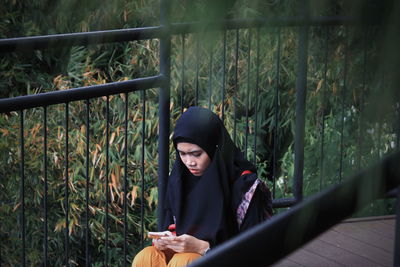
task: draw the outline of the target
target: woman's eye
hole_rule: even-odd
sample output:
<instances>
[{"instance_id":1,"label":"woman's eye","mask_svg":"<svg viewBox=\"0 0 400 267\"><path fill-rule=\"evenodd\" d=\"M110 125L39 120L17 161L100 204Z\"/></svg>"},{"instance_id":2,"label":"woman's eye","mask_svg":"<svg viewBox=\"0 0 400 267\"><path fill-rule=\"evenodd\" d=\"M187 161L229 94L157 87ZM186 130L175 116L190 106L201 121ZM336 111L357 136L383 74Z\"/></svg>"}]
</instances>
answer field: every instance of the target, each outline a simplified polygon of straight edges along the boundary
<instances>
[{"instance_id":1,"label":"woman's eye","mask_svg":"<svg viewBox=\"0 0 400 267\"><path fill-rule=\"evenodd\" d=\"M198 157L202 156L201 155L201 153L196 153L194 154L193 155L193 156Z\"/></svg>"}]
</instances>

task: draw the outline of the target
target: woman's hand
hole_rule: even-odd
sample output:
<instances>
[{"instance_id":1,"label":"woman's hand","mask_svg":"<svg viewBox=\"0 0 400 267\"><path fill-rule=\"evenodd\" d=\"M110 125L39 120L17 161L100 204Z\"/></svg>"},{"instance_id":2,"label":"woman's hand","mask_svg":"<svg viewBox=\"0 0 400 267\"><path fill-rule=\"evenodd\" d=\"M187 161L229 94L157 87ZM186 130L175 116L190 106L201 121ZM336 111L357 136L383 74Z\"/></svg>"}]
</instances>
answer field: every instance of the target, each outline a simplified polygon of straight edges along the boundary
<instances>
[{"instance_id":1,"label":"woman's hand","mask_svg":"<svg viewBox=\"0 0 400 267\"><path fill-rule=\"evenodd\" d=\"M153 239L153 241L152 242L155 247L160 250L166 250L169 248L167 247L165 242L160 239L162 238L156 238L158 239Z\"/></svg>"},{"instance_id":2,"label":"woman's hand","mask_svg":"<svg viewBox=\"0 0 400 267\"><path fill-rule=\"evenodd\" d=\"M158 239L154 240L154 244L157 248L161 250L170 249L176 252L186 252L197 253L203 255L207 248L209 248L209 243L206 241L198 239L190 235L184 234L185 235L178 236L162 237Z\"/></svg>"}]
</instances>

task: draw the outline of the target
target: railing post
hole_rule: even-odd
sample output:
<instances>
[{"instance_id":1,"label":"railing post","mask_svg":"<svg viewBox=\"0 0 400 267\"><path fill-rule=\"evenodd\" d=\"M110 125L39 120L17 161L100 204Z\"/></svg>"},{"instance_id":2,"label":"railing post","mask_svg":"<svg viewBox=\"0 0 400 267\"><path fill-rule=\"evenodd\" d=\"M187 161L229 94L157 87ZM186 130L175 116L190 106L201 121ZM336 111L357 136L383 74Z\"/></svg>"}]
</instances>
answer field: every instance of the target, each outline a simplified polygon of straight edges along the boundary
<instances>
[{"instance_id":1,"label":"railing post","mask_svg":"<svg viewBox=\"0 0 400 267\"><path fill-rule=\"evenodd\" d=\"M85 161L86 165L85 176L85 203L85 267L91 266L91 256L89 242L90 244L90 238L91 232L89 225L89 220L90 216L89 209L89 199L90 177L90 164L89 166L90 158L90 100L87 98L85 102L86 106L86 123L85 121L86 127L86 157ZM124 198L125 196L127 194L124 194ZM125 205L125 200L124 203Z\"/></svg>"},{"instance_id":2,"label":"railing post","mask_svg":"<svg viewBox=\"0 0 400 267\"><path fill-rule=\"evenodd\" d=\"M275 85L274 108L274 130L273 153L272 158L273 156L273 167L272 165L273 173L273 180L272 197L275 198L276 192L277 170L278 165L277 163L278 159L279 129L279 110L280 106L279 95L279 89L281 81L280 80L281 53L281 29L279 26L276 33L277 35L277 43L276 60L275 69L276 67Z\"/></svg>"},{"instance_id":3,"label":"railing post","mask_svg":"<svg viewBox=\"0 0 400 267\"><path fill-rule=\"evenodd\" d=\"M396 213L395 234L394 255L393 267L394 266L399 267L400 265L400 185L397 189L397 197L395 209ZM400 151L399 141L400 139L400 118L397 118L398 125L397 126L397 151ZM400 112L400 107L398 106L397 105L398 114L399 116Z\"/></svg>"},{"instance_id":4,"label":"railing post","mask_svg":"<svg viewBox=\"0 0 400 267\"><path fill-rule=\"evenodd\" d=\"M327 83L328 63L329 41L329 28L326 28L325 34L324 63L323 62L324 67L324 71L323 78L324 82L323 84L322 101L321 99L322 105L321 125L320 123L321 130L320 133L321 139L320 156L320 160L319 164L320 168L320 177L319 191L321 191L323 187L324 167L324 156L325 150L324 152L325 138L325 117L326 101Z\"/></svg>"},{"instance_id":5,"label":"railing post","mask_svg":"<svg viewBox=\"0 0 400 267\"><path fill-rule=\"evenodd\" d=\"M339 172L339 182L341 182L343 177L343 171L344 165L343 167L344 147L344 132L345 118L346 102L347 80L348 64L349 34L349 30L347 26L345 26L345 39L346 37L345 44L344 60L343 77L343 84L341 92L341 114L340 135L340 151Z\"/></svg>"},{"instance_id":6,"label":"railing post","mask_svg":"<svg viewBox=\"0 0 400 267\"><path fill-rule=\"evenodd\" d=\"M69 171L69 121L69 102L66 102L65 105L65 158L65 177L64 175L65 182L64 189L65 197L64 201L65 209L65 230L64 228L65 242L64 246L65 252L65 266L69 267L70 259L69 260L70 255L69 224Z\"/></svg>"},{"instance_id":7,"label":"railing post","mask_svg":"<svg viewBox=\"0 0 400 267\"><path fill-rule=\"evenodd\" d=\"M43 108L43 166L44 164L43 172L44 180L43 205L44 215L43 213L44 219L44 226L43 230L44 234L43 243L43 266L46 267L48 266L48 198L48 179L47 172L48 174L47 155L47 108L45 105Z\"/></svg>"},{"instance_id":8,"label":"railing post","mask_svg":"<svg viewBox=\"0 0 400 267\"><path fill-rule=\"evenodd\" d=\"M160 72L164 77L163 85L159 89L159 126L158 149L159 156L158 163L159 161L158 174L158 207L157 211L158 219L158 227L160 231L162 218L165 216L164 207L164 203L166 188L166 183L169 171L169 155L170 109L169 111L170 103L170 53L171 49L170 26L170 0L162 0L160 6L160 20L161 24L164 29L162 36L160 39Z\"/></svg>"},{"instance_id":9,"label":"railing post","mask_svg":"<svg viewBox=\"0 0 400 267\"><path fill-rule=\"evenodd\" d=\"M26 265L26 230L25 207L25 154L24 125L24 111L20 109L20 175L21 179L20 184L20 195L21 211L20 218L22 246L22 252L21 265L25 267Z\"/></svg>"},{"instance_id":10,"label":"railing post","mask_svg":"<svg viewBox=\"0 0 400 267\"><path fill-rule=\"evenodd\" d=\"M400 187L398 187L397 192L396 211L396 216L395 231L395 235L394 254L394 262L393 266L397 266L396 267L400 266Z\"/></svg>"},{"instance_id":11,"label":"railing post","mask_svg":"<svg viewBox=\"0 0 400 267\"><path fill-rule=\"evenodd\" d=\"M146 133L145 129L146 123L146 90L142 90L144 91L141 91L142 103L142 118L141 141L141 230L140 234L141 238L141 246L143 249L144 245L144 201L145 197L144 193L145 187L145 139Z\"/></svg>"},{"instance_id":12,"label":"railing post","mask_svg":"<svg viewBox=\"0 0 400 267\"><path fill-rule=\"evenodd\" d=\"M296 108L295 131L295 136L294 151L295 155L294 162L294 195L296 202L300 202L303 197L303 193L302 189L303 185L304 153L304 144L305 122L305 111L307 87L307 71L308 63L307 65L308 51L308 33L309 25L302 25L299 30L299 35L298 60L299 58L296 85ZM300 3L300 11L305 20L308 18L308 0L302 0Z\"/></svg>"}]
</instances>

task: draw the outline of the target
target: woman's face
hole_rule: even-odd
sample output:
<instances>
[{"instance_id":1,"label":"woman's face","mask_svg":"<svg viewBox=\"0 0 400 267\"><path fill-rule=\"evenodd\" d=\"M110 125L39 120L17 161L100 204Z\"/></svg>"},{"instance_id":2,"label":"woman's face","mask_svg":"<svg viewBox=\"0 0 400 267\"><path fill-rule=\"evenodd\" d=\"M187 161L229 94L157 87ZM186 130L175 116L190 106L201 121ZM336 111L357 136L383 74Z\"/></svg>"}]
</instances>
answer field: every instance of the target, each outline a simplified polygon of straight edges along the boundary
<instances>
[{"instance_id":1,"label":"woman's face","mask_svg":"<svg viewBox=\"0 0 400 267\"><path fill-rule=\"evenodd\" d=\"M196 176L202 176L207 168L211 161L210 157L208 155L202 148L195 144L183 142L177 143L177 149L181 160L192 174Z\"/></svg>"}]
</instances>

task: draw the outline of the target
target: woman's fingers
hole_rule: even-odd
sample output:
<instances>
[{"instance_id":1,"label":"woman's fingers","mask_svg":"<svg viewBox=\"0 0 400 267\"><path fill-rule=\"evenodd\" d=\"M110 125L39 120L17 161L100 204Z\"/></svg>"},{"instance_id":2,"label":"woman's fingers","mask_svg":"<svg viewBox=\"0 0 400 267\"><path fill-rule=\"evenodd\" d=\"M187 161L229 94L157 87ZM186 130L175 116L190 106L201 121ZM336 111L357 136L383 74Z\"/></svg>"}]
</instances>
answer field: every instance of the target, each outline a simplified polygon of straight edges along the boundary
<instances>
[{"instance_id":1,"label":"woman's fingers","mask_svg":"<svg viewBox=\"0 0 400 267\"><path fill-rule=\"evenodd\" d=\"M184 248L182 246L176 245L167 245L166 247L176 252L184 252Z\"/></svg>"},{"instance_id":2,"label":"woman's fingers","mask_svg":"<svg viewBox=\"0 0 400 267\"><path fill-rule=\"evenodd\" d=\"M168 248L165 242L160 239L153 239L153 242L154 246L160 250L164 250Z\"/></svg>"},{"instance_id":3,"label":"woman's fingers","mask_svg":"<svg viewBox=\"0 0 400 267\"><path fill-rule=\"evenodd\" d=\"M203 249L204 243L208 246L208 242L203 241L196 238L192 236L186 234L179 236L163 237L158 240L167 247L177 252L189 252L202 253L200 252L205 249Z\"/></svg>"},{"instance_id":4,"label":"woman's fingers","mask_svg":"<svg viewBox=\"0 0 400 267\"><path fill-rule=\"evenodd\" d=\"M160 240L165 241L167 244L167 242L178 241L180 240L180 238L176 236L170 236L166 237L161 237Z\"/></svg>"},{"instance_id":5,"label":"woman's fingers","mask_svg":"<svg viewBox=\"0 0 400 267\"><path fill-rule=\"evenodd\" d=\"M157 248L168 249L170 249L176 252L185 252L185 238L178 237L174 236L171 236L167 237L162 237L156 240L154 243Z\"/></svg>"}]
</instances>

